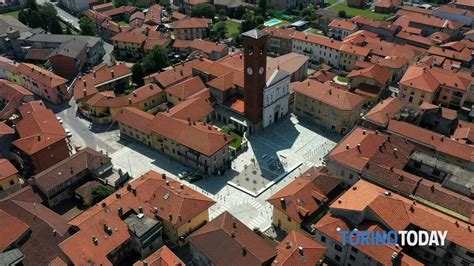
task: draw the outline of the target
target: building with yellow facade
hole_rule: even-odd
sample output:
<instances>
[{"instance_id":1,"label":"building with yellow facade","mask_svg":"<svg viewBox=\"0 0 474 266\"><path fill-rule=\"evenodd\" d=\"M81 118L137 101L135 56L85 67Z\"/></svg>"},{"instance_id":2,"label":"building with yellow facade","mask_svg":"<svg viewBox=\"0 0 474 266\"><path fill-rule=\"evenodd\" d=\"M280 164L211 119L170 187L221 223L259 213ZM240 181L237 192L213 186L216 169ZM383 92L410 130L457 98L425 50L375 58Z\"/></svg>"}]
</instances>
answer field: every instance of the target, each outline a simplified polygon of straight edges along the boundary
<instances>
[{"instance_id":1,"label":"building with yellow facade","mask_svg":"<svg viewBox=\"0 0 474 266\"><path fill-rule=\"evenodd\" d=\"M353 70L347 75L349 81L350 91L363 97L366 104L369 105L377 103L382 96L387 92L389 84L391 77L391 73L388 69L377 64L369 64L370 66L361 69Z\"/></svg>"},{"instance_id":2,"label":"building with yellow facade","mask_svg":"<svg viewBox=\"0 0 474 266\"><path fill-rule=\"evenodd\" d=\"M331 87L328 83L321 83L317 81L308 79L293 86L294 96L294 113L298 115L309 119L313 122L319 125L327 128L333 131L342 133L349 132L356 124L359 121L362 110L362 106L364 102L364 98L356 94L344 90Z\"/></svg>"},{"instance_id":3,"label":"building with yellow facade","mask_svg":"<svg viewBox=\"0 0 474 266\"><path fill-rule=\"evenodd\" d=\"M331 175L325 167L313 167L304 172L302 175L273 195L267 200L273 207L273 215L272 222L274 226L286 232L298 231L304 228L309 229L311 224L317 219L318 215L324 213L328 204L342 192L342 179L336 178Z\"/></svg>"},{"instance_id":4,"label":"building with yellow facade","mask_svg":"<svg viewBox=\"0 0 474 266\"><path fill-rule=\"evenodd\" d=\"M7 160L5 159L0 159L0 193L7 191L12 189L19 184L19 178L17 169Z\"/></svg>"}]
</instances>

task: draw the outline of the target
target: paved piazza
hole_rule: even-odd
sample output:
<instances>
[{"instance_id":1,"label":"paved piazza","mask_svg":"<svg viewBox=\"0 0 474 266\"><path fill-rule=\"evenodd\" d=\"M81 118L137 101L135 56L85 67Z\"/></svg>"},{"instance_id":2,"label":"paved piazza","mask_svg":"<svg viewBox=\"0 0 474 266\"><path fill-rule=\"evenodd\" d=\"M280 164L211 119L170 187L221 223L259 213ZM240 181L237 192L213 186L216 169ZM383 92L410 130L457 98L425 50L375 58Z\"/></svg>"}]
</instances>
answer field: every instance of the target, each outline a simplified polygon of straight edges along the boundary
<instances>
[{"instance_id":1,"label":"paved piazza","mask_svg":"<svg viewBox=\"0 0 474 266\"><path fill-rule=\"evenodd\" d=\"M209 176L202 180L192 184L182 181L218 202L210 210L211 219L227 210L251 228L258 228L263 231L271 226L272 208L265 200L310 167L321 165L323 156L340 140L341 136L301 122L295 116L288 116L263 132L249 136L249 148L232 161L232 169L228 170L223 176ZM188 169L184 166L153 149L136 142L119 141L119 131L113 127L96 129L100 134L85 134L89 127L89 122L83 119L73 119L79 122L70 123L75 115L70 108L59 114L73 134L73 142L86 145L92 144L98 149L108 149L114 166L129 172L135 179L150 170L165 173L175 179L179 172ZM252 158L256 161L264 173L267 184L283 173L294 168L294 170L262 193L254 197L226 183L236 178L243 169L252 163Z\"/></svg>"}]
</instances>

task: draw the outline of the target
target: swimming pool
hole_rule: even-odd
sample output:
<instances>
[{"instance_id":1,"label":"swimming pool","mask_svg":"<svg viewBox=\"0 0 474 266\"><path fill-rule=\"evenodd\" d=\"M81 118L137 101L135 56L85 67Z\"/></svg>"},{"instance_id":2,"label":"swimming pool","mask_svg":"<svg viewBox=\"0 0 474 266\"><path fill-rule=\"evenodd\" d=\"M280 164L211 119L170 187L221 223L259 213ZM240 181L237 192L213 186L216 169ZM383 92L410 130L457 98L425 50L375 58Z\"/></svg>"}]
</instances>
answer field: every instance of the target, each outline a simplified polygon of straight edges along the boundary
<instances>
[{"instance_id":1,"label":"swimming pool","mask_svg":"<svg viewBox=\"0 0 474 266\"><path fill-rule=\"evenodd\" d=\"M272 19L268 21L267 20L264 24L264 26L273 26L281 23L282 21L278 19L274 19L276 18Z\"/></svg>"}]
</instances>

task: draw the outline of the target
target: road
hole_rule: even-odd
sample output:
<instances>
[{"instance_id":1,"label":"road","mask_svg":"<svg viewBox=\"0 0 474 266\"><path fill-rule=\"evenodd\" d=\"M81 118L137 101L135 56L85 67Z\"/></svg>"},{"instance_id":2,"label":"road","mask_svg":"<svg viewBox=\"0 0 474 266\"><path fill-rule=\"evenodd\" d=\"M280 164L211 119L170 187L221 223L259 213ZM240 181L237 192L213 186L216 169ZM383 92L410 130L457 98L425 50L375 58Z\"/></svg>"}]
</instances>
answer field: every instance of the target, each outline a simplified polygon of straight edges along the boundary
<instances>
[{"instance_id":1,"label":"road","mask_svg":"<svg viewBox=\"0 0 474 266\"><path fill-rule=\"evenodd\" d=\"M333 7L339 4L344 3L345 3L345 0L339 0L334 3L324 8L324 10L329 10Z\"/></svg>"},{"instance_id":2,"label":"road","mask_svg":"<svg viewBox=\"0 0 474 266\"><path fill-rule=\"evenodd\" d=\"M79 19L74 16L70 14L56 5L57 4L48 0L37 0L38 5L39 4L42 4L48 2L52 3L55 7L57 11L59 18L65 22L69 22L76 30L79 30L80 29L79 24Z\"/></svg>"}]
</instances>

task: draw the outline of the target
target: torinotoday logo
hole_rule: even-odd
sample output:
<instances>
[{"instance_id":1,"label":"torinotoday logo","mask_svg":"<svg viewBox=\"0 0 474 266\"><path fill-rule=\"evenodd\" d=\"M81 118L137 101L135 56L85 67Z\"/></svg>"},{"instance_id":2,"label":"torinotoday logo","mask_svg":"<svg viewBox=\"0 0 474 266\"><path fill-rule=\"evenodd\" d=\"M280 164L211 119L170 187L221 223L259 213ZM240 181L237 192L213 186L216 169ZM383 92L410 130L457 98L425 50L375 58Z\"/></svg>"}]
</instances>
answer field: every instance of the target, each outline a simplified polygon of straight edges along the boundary
<instances>
[{"instance_id":1,"label":"torinotoday logo","mask_svg":"<svg viewBox=\"0 0 474 266\"><path fill-rule=\"evenodd\" d=\"M447 231L430 231L418 230L396 231L392 230L388 231L360 231L356 229L349 231L337 228L342 237L342 245L350 244L350 245L355 247L360 245L375 246L383 245L396 246L398 244L401 246L444 246L447 234Z\"/></svg>"}]
</instances>

